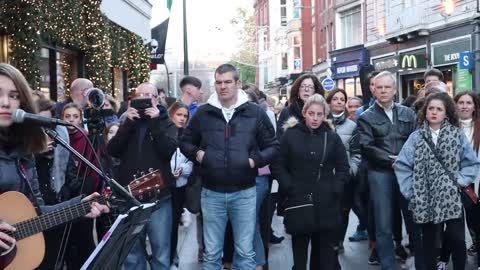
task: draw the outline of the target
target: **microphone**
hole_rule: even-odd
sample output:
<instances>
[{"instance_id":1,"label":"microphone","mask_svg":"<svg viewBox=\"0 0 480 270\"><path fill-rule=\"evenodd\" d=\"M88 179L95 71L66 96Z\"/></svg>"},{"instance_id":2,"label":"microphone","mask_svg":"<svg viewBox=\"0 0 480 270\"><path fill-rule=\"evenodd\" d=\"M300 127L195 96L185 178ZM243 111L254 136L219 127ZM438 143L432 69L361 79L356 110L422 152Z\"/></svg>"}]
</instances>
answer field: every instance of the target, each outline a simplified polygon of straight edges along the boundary
<instances>
[{"instance_id":1,"label":"microphone","mask_svg":"<svg viewBox=\"0 0 480 270\"><path fill-rule=\"evenodd\" d=\"M52 118L41 116L36 114L28 113L21 109L18 109L13 113L11 118L14 123L23 123L24 121L28 122L37 123L43 126L55 125L68 126L72 126L72 124L66 121L54 118Z\"/></svg>"}]
</instances>

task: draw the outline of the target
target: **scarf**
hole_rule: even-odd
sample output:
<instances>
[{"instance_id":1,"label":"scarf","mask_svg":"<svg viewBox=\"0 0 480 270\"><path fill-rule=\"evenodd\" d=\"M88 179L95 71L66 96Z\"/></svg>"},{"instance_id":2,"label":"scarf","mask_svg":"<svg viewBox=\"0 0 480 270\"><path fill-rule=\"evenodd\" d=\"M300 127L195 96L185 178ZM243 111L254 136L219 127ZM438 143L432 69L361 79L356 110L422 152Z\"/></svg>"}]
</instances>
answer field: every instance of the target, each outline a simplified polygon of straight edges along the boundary
<instances>
[{"instance_id":1,"label":"scarf","mask_svg":"<svg viewBox=\"0 0 480 270\"><path fill-rule=\"evenodd\" d=\"M438 224L451 219L460 218L462 214L462 205L457 187L448 176L423 137L432 142L432 137L429 125L426 121L419 129L420 137L416 145L415 151L413 177L412 184L413 196L408 209L412 211L414 222L418 224L431 223ZM451 172L455 173L459 171L460 138L462 134L460 129L451 125L448 121L444 121L441 126L440 131L435 149Z\"/></svg>"},{"instance_id":2,"label":"scarf","mask_svg":"<svg viewBox=\"0 0 480 270\"><path fill-rule=\"evenodd\" d=\"M99 164L95 157L91 148L89 147L85 138L79 131L72 134L69 134L70 144L72 147L93 164L97 167L99 167ZM85 194L89 194L94 191L98 191L98 188L100 184L100 180L101 180L100 176L86 165L78 158L76 156L72 156L76 167L76 172L79 172L78 176L81 180L85 176L89 177L89 179L94 182L89 185L88 184L85 186L91 186L93 190L83 190ZM99 155L98 149L96 154Z\"/></svg>"},{"instance_id":3,"label":"scarf","mask_svg":"<svg viewBox=\"0 0 480 270\"><path fill-rule=\"evenodd\" d=\"M343 111L343 112L339 114L335 114L331 113L329 114L328 119L330 119L332 120L332 124L336 127L343 124L346 120L347 118L347 114L346 116L345 111Z\"/></svg>"}]
</instances>

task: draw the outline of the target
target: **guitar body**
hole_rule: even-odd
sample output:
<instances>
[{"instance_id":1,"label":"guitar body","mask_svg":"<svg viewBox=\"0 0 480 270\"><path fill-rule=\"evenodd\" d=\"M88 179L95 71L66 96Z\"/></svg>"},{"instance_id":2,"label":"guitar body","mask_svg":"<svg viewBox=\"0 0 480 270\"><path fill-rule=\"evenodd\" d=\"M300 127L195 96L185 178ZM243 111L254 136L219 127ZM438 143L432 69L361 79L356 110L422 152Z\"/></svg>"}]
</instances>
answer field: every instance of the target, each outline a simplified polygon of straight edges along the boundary
<instances>
[{"instance_id":1,"label":"guitar body","mask_svg":"<svg viewBox=\"0 0 480 270\"><path fill-rule=\"evenodd\" d=\"M45 245L43 235L41 232L16 242L16 248L4 256L0 256L0 269L13 270L28 270L33 269L39 266L43 259L45 251ZM24 195L22 193L10 191L0 195L0 219L10 224L14 224L32 218L37 217L36 211L29 199Z\"/></svg>"}]
</instances>

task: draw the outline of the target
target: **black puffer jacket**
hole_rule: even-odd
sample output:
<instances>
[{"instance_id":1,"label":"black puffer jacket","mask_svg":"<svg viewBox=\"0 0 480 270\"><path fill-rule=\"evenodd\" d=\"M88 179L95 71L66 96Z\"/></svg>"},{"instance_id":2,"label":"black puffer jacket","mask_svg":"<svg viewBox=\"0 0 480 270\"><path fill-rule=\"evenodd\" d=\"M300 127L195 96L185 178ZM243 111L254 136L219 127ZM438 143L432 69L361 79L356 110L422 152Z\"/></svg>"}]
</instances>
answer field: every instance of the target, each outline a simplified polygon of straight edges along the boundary
<instances>
[{"instance_id":1,"label":"black puffer jacket","mask_svg":"<svg viewBox=\"0 0 480 270\"><path fill-rule=\"evenodd\" d=\"M210 104L200 106L184 131L180 146L183 154L190 160L196 160L196 153L200 150L204 150L205 154L199 169L203 186L211 190L219 192L234 192L255 186L255 178L260 168L271 163L278 153L279 145L276 139L274 129L265 111L256 104L246 102L236 108L232 117L227 124L221 109ZM248 158L254 159L256 168L250 168Z\"/></svg>"},{"instance_id":2,"label":"black puffer jacket","mask_svg":"<svg viewBox=\"0 0 480 270\"><path fill-rule=\"evenodd\" d=\"M295 117L298 121L304 121L304 118L302 114L302 110L304 103L299 99L298 99L291 103L280 112L279 118L277 122L277 133L276 133L278 140L280 140L284 133L285 129L284 125L291 117Z\"/></svg>"},{"instance_id":3,"label":"black puffer jacket","mask_svg":"<svg viewBox=\"0 0 480 270\"><path fill-rule=\"evenodd\" d=\"M140 172L148 172L149 168L156 169L160 169L163 177L168 183L171 188L173 184L173 177L170 166L170 160L178 145L177 140L177 129L169 119L166 109L159 105L160 112L160 116L153 119L132 121L128 118L120 127L116 135L109 142L107 146L107 152L113 157L120 159L119 174L118 182L123 186L128 185L134 178L134 174L138 177ZM139 137L143 134L143 138Z\"/></svg>"},{"instance_id":4,"label":"black puffer jacket","mask_svg":"<svg viewBox=\"0 0 480 270\"><path fill-rule=\"evenodd\" d=\"M328 228L332 228L338 225L340 214L340 204L339 197L343 190L344 184L347 180L349 176L349 166L345 148L339 136L324 122L317 130L310 130L303 122L293 121L289 120L288 122L292 127L286 130L281 140L280 155L276 162L273 165L273 175L279 182L281 192L287 197L302 194L312 193L316 204L318 222L321 227ZM324 154L324 140L325 132L327 136L326 153L323 166L320 166L322 158Z\"/></svg>"},{"instance_id":5,"label":"black puffer jacket","mask_svg":"<svg viewBox=\"0 0 480 270\"><path fill-rule=\"evenodd\" d=\"M416 117L414 111L406 107L399 104L394 104L393 111L393 115L394 123L392 123L382 108L376 103L362 114L358 120L357 126L360 137L360 142L363 157L367 159L370 169L392 170L393 159L389 158L390 155L398 155L409 136L416 128Z\"/></svg>"}]
</instances>

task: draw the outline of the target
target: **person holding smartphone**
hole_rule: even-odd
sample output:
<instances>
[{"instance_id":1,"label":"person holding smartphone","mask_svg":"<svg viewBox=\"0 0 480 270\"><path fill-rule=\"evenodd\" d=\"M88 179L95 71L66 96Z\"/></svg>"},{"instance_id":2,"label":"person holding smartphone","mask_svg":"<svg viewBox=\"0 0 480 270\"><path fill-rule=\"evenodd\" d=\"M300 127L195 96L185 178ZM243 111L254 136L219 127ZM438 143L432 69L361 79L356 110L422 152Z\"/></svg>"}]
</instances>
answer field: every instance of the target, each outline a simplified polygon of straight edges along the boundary
<instances>
[{"instance_id":1,"label":"person holding smartphone","mask_svg":"<svg viewBox=\"0 0 480 270\"><path fill-rule=\"evenodd\" d=\"M145 253L145 241L148 234L152 250L151 269L170 269L170 256L172 221L171 190L174 186L174 178L169 161L177 148L177 130L170 120L166 108L160 105L157 98L157 88L149 83L143 83L138 86L135 94L129 104L126 114L126 120L119 128L116 135L108 142L107 151L111 156L120 160L118 181L122 185L126 185L139 174L146 173L151 169L158 169L167 186L154 196L140 198L141 203L157 202L156 210L152 214L149 222L127 257L124 263L125 269L147 269L147 257Z\"/></svg>"}]
</instances>

